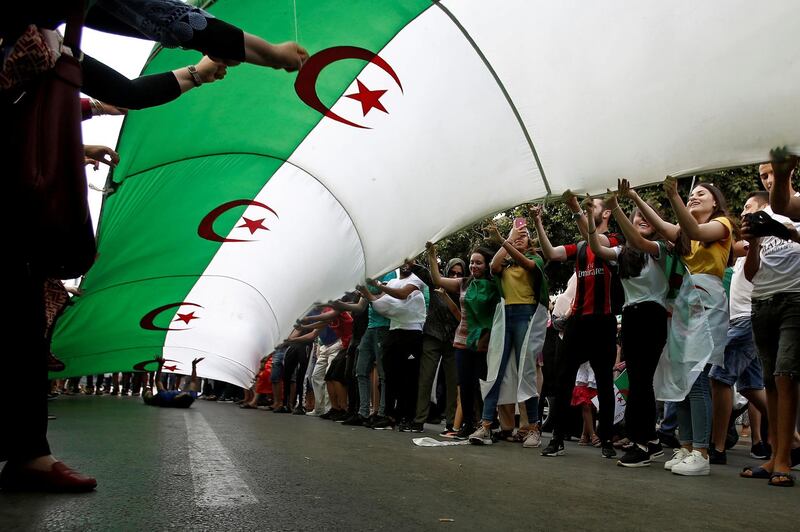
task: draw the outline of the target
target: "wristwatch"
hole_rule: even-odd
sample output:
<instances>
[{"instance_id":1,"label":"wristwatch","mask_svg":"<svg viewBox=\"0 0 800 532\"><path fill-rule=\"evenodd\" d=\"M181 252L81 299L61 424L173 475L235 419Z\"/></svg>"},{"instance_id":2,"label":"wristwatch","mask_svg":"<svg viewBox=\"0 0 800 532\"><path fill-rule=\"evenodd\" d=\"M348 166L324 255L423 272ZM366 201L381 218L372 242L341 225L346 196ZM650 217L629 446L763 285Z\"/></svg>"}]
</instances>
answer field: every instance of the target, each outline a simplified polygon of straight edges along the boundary
<instances>
[{"instance_id":1,"label":"wristwatch","mask_svg":"<svg viewBox=\"0 0 800 532\"><path fill-rule=\"evenodd\" d=\"M574 220L578 220L583 214L583 213L579 211L580 212L573 212L572 215L572 219Z\"/></svg>"},{"instance_id":2,"label":"wristwatch","mask_svg":"<svg viewBox=\"0 0 800 532\"><path fill-rule=\"evenodd\" d=\"M187 68L192 78L192 80L195 86L199 86L203 84L203 81L200 76L195 66L190 64Z\"/></svg>"}]
</instances>

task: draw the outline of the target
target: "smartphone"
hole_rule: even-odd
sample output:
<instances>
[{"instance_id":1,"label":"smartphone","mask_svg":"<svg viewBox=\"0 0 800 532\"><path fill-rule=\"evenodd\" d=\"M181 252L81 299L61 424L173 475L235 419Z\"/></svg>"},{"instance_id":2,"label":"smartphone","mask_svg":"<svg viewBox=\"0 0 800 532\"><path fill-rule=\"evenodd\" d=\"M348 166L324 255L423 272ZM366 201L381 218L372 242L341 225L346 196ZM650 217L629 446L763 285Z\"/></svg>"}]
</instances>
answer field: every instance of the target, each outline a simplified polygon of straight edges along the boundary
<instances>
[{"instance_id":1,"label":"smartphone","mask_svg":"<svg viewBox=\"0 0 800 532\"><path fill-rule=\"evenodd\" d=\"M524 228L527 226L527 222L526 218L522 217L518 217L513 220L513 227L519 230Z\"/></svg>"}]
</instances>

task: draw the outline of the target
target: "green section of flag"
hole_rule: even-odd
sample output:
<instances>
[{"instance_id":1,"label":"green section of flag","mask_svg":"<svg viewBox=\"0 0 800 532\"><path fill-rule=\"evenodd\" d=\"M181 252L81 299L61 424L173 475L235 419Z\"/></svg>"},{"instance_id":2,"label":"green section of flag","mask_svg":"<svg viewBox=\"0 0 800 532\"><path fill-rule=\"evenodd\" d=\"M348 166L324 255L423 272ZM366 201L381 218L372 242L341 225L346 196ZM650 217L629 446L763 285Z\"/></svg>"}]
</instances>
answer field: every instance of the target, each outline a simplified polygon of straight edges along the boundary
<instances>
[{"instance_id":1,"label":"green section of flag","mask_svg":"<svg viewBox=\"0 0 800 532\"><path fill-rule=\"evenodd\" d=\"M118 146L121 160L112 177L119 187L104 203L98 234L98 260L82 284L83 295L77 298L59 321L53 339L53 350L68 366L58 377L129 369L136 363L160 352L166 332L143 330L138 324L145 313L161 305L182 301L222 245L197 237L198 223L214 208L233 199L252 199L323 117L300 101L293 88L296 75L249 64L230 68L226 80L192 90L177 100L156 108L129 112ZM363 0L343 2L311 0L297 2L299 40L312 53L333 46L356 46L379 52L402 28L432 4L421 0L385 3ZM215 16L275 43L295 39L294 2L218 1L209 9ZM363 60L343 60L325 69L317 81L317 92L324 103L332 106L365 65ZM200 53L164 49L145 67L144 74L174 70L199 61ZM233 228L246 207L239 207L218 218L213 230L224 236Z\"/></svg>"}]
</instances>

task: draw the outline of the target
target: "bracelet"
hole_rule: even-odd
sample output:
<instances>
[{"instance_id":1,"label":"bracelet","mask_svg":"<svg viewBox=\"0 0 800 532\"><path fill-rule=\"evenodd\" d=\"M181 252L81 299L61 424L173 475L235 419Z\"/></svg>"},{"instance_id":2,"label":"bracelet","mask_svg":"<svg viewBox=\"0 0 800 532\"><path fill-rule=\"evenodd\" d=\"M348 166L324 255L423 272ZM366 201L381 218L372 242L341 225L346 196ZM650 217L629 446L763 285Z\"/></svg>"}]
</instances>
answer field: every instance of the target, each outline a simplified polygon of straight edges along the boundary
<instances>
[{"instance_id":1,"label":"bracelet","mask_svg":"<svg viewBox=\"0 0 800 532\"><path fill-rule=\"evenodd\" d=\"M588 232L589 235L595 234L596 233L596 229L593 231Z\"/></svg>"},{"instance_id":2,"label":"bracelet","mask_svg":"<svg viewBox=\"0 0 800 532\"><path fill-rule=\"evenodd\" d=\"M624 212L619 205L617 205L614 210L620 210L624 215Z\"/></svg>"},{"instance_id":3,"label":"bracelet","mask_svg":"<svg viewBox=\"0 0 800 532\"><path fill-rule=\"evenodd\" d=\"M89 101L93 116L97 116L105 114L105 109L102 102L90 97Z\"/></svg>"},{"instance_id":4,"label":"bracelet","mask_svg":"<svg viewBox=\"0 0 800 532\"><path fill-rule=\"evenodd\" d=\"M574 220L578 220L583 214L582 210L578 212L573 212L572 215L572 219Z\"/></svg>"},{"instance_id":5,"label":"bracelet","mask_svg":"<svg viewBox=\"0 0 800 532\"><path fill-rule=\"evenodd\" d=\"M188 65L187 68L190 75L195 86L198 87L203 84L203 81L199 75L195 66L196 65Z\"/></svg>"}]
</instances>

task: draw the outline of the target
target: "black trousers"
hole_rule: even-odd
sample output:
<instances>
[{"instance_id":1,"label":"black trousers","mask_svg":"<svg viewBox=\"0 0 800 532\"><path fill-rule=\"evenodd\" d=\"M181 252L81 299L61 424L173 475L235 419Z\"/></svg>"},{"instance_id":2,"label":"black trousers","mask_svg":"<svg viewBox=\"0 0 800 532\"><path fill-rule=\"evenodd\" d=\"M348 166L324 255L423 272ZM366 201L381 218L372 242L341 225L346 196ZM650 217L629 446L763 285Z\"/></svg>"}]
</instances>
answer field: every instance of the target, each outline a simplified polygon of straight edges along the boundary
<instances>
[{"instance_id":1,"label":"black trousers","mask_svg":"<svg viewBox=\"0 0 800 532\"><path fill-rule=\"evenodd\" d=\"M598 435L604 441L610 440L613 435L613 419L615 407L615 397L613 389L613 368L616 358L616 318L612 315L591 315L589 316L573 316L566 323L563 340L559 345L559 351L556 358L556 376L554 430L554 439L563 440L569 429L569 409L577 371L584 362L589 361L595 374L599 404L599 420Z\"/></svg>"},{"instance_id":2,"label":"black trousers","mask_svg":"<svg viewBox=\"0 0 800 532\"><path fill-rule=\"evenodd\" d=\"M667 312L663 306L654 302L646 302L625 307L622 314L622 348L629 380L629 391L625 414L625 427L628 438L636 443L643 444L655 439L656 407L653 383L653 377L667 338Z\"/></svg>"},{"instance_id":3,"label":"black trousers","mask_svg":"<svg viewBox=\"0 0 800 532\"><path fill-rule=\"evenodd\" d=\"M423 335L422 331L395 329L388 332L384 354L384 366L386 391L385 396L386 400L385 411L386 415L398 421L413 421L416 413L420 361L422 354L422 343Z\"/></svg>"},{"instance_id":4,"label":"black trousers","mask_svg":"<svg viewBox=\"0 0 800 532\"><path fill-rule=\"evenodd\" d=\"M358 383L356 376L356 364L358 353L358 342L351 341L346 354L345 381L348 392L348 412L352 414L357 413L360 405Z\"/></svg>"},{"instance_id":5,"label":"black trousers","mask_svg":"<svg viewBox=\"0 0 800 532\"><path fill-rule=\"evenodd\" d=\"M48 361L49 347L45 338L45 315L43 293L44 278L30 270L26 263L15 257L7 257L4 261L10 275L4 294L4 301L10 311L7 318L2 321L3 337L7 347L3 351L3 372L9 377L0 389L0 460L20 462L51 454L47 438L47 425Z\"/></svg>"},{"instance_id":6,"label":"black trousers","mask_svg":"<svg viewBox=\"0 0 800 532\"><path fill-rule=\"evenodd\" d=\"M308 366L311 352L310 345L291 346L285 354L283 380L284 378L284 404L288 407L294 403L294 398L289 396L292 382L296 382L296 396L298 399L298 405L302 407L305 388L305 376Z\"/></svg>"}]
</instances>

